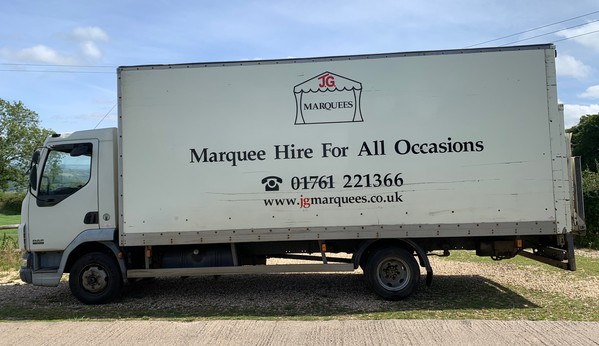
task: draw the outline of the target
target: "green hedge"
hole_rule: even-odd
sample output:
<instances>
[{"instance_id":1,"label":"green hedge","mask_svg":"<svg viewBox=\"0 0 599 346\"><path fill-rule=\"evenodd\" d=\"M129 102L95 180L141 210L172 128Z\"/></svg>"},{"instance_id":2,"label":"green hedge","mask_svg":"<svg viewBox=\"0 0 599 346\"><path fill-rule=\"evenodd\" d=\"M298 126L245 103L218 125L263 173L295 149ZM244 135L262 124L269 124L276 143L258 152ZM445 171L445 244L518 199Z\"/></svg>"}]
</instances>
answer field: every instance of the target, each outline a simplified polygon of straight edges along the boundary
<instances>
[{"instance_id":1,"label":"green hedge","mask_svg":"<svg viewBox=\"0 0 599 346\"><path fill-rule=\"evenodd\" d=\"M25 193L0 192L0 213L10 215L16 215L20 214L21 210L21 205L23 200L25 196Z\"/></svg>"},{"instance_id":2,"label":"green hedge","mask_svg":"<svg viewBox=\"0 0 599 346\"><path fill-rule=\"evenodd\" d=\"M583 193L585 208L585 218L587 229L585 236L577 237L576 241L577 245L596 249L599 248L599 173L588 170L583 171L583 187L584 193Z\"/></svg>"}]
</instances>

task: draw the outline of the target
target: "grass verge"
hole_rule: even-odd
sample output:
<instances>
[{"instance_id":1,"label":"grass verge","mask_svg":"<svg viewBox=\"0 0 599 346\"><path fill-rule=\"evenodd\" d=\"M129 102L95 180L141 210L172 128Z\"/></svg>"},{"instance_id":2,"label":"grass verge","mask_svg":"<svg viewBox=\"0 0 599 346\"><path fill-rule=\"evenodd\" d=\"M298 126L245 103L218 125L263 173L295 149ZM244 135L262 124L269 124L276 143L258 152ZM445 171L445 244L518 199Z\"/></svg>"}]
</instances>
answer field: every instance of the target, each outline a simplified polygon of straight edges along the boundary
<instances>
[{"instance_id":1,"label":"grass verge","mask_svg":"<svg viewBox=\"0 0 599 346\"><path fill-rule=\"evenodd\" d=\"M17 230L0 230L0 271L14 271L19 269L21 262L21 252L19 251L17 235Z\"/></svg>"},{"instance_id":2,"label":"grass verge","mask_svg":"<svg viewBox=\"0 0 599 346\"><path fill-rule=\"evenodd\" d=\"M492 266L501 266L507 263L523 267L530 266L538 268L547 273L571 273L572 276L582 279L586 277L595 276L599 276L599 258L593 258L590 256L585 256L584 253L593 253L589 250L583 250L576 256L577 270L573 272L568 272L558 268L540 263L540 262L521 256L517 256L511 259L503 261L494 261L488 257L484 257L476 256L473 251L452 251L450 256L445 259L456 262L477 263Z\"/></svg>"}]
</instances>

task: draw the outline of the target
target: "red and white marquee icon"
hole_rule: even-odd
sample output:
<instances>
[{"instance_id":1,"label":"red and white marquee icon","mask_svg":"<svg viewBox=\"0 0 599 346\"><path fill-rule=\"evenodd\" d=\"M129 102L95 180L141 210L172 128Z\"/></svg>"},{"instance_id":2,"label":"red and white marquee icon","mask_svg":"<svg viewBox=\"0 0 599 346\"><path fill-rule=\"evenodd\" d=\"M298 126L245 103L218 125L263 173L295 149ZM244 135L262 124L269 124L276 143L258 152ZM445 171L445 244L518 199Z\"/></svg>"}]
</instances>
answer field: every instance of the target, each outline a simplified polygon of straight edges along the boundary
<instances>
[{"instance_id":1,"label":"red and white marquee icon","mask_svg":"<svg viewBox=\"0 0 599 346\"><path fill-rule=\"evenodd\" d=\"M296 111L295 124L300 125L309 124L340 123L363 122L360 105L362 87L361 83L327 71L320 74L306 81L295 86L294 91L296 103Z\"/></svg>"}]
</instances>

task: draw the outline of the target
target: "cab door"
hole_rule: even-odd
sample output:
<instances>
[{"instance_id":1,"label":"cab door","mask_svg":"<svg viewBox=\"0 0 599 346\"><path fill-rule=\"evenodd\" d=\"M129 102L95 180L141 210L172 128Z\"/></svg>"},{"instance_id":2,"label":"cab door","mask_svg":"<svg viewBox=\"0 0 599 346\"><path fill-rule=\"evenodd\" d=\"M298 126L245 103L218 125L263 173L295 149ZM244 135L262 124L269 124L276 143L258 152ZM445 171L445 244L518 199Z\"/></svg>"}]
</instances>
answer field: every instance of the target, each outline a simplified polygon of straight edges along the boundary
<instances>
[{"instance_id":1,"label":"cab door","mask_svg":"<svg viewBox=\"0 0 599 346\"><path fill-rule=\"evenodd\" d=\"M73 239L84 230L99 228L98 211L98 139L87 139L85 140L56 142L48 146L43 162L35 193L36 197L29 202L29 233L28 242L30 251L63 251Z\"/></svg>"}]
</instances>

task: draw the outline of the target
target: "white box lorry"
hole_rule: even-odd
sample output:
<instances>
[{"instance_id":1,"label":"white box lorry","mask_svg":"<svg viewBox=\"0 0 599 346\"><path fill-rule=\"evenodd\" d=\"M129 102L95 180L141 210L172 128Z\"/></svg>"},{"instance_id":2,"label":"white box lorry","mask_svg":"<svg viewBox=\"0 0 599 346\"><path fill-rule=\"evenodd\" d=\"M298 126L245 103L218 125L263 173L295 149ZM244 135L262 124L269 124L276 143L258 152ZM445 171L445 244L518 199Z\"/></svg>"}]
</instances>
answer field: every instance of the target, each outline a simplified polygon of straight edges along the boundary
<instances>
[{"instance_id":1,"label":"white box lorry","mask_svg":"<svg viewBox=\"0 0 599 346\"><path fill-rule=\"evenodd\" d=\"M72 293L83 303L96 304L113 301L129 278L257 273L351 271L361 268L376 293L386 299L402 299L419 286L421 265L430 284L433 272L426 255L432 252L467 248L499 260L520 254L575 271L572 234L584 229L580 200L576 200L577 181L556 93L555 46L546 45L275 60L118 67L118 127L51 135L33 156L29 192L23 203L19 235L24 257L20 274L23 282L55 287L67 272ZM267 265L268 257L317 260L312 264Z\"/></svg>"}]
</instances>

